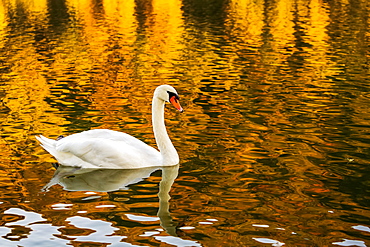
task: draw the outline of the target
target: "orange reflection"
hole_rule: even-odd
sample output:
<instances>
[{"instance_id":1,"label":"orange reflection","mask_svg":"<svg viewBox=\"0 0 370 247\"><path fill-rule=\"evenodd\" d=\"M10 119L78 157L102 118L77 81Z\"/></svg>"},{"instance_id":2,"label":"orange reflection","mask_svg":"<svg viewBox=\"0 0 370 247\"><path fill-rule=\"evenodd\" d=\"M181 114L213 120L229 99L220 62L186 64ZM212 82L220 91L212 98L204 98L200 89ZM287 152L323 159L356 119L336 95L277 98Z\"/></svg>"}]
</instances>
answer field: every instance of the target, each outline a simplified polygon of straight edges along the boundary
<instances>
[{"instance_id":1,"label":"orange reflection","mask_svg":"<svg viewBox=\"0 0 370 247\"><path fill-rule=\"evenodd\" d=\"M183 19L181 7L183 3L179 0L172 0L168 1L162 0L153 0L151 3L151 8L147 10L147 19L143 26L148 39L141 43L141 48L142 50L139 55L140 61L150 61L149 63L140 65L140 69L139 73L143 73L147 79L143 82L153 83L156 78L158 82L177 84L179 80L176 75L176 67L181 58L184 47L183 42L181 42L184 32ZM169 81L164 78L174 78Z\"/></svg>"},{"instance_id":2,"label":"orange reflection","mask_svg":"<svg viewBox=\"0 0 370 247\"><path fill-rule=\"evenodd\" d=\"M253 46L257 46L262 44L262 35L264 24L264 1L253 1L233 0L229 2L226 22L228 30L232 36L236 37L242 40L239 44L253 44Z\"/></svg>"},{"instance_id":3,"label":"orange reflection","mask_svg":"<svg viewBox=\"0 0 370 247\"><path fill-rule=\"evenodd\" d=\"M316 79L321 79L327 76L331 76L335 74L336 69L337 65L331 61L327 54L329 54L331 48L328 43L329 41L329 37L326 29L330 22L328 8L327 4L317 0L311 1L309 6L310 8L310 25L307 26L307 40L305 37L304 41L312 45L313 47L307 48L307 52L311 54L311 56L308 62L312 68L312 77ZM322 86L324 84L319 84ZM326 84L329 86L331 84Z\"/></svg>"},{"instance_id":4,"label":"orange reflection","mask_svg":"<svg viewBox=\"0 0 370 247\"><path fill-rule=\"evenodd\" d=\"M7 26L8 22L7 17L5 6L2 4L0 4L0 37L4 37L5 35L6 30L5 30ZM3 38L1 38L0 41L0 46L1 48L5 46L6 40Z\"/></svg>"}]
</instances>

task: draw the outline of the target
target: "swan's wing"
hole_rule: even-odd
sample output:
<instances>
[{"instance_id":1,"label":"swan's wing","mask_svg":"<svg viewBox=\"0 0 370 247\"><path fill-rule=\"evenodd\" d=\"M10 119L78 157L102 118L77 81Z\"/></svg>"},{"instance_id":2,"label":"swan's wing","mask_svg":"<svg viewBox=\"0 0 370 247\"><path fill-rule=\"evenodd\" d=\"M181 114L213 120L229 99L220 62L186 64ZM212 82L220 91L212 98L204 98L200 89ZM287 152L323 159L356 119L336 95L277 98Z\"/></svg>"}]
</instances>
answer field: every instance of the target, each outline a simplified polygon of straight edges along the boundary
<instances>
[{"instance_id":1,"label":"swan's wing","mask_svg":"<svg viewBox=\"0 0 370 247\"><path fill-rule=\"evenodd\" d=\"M125 133L108 130L90 130L69 136L55 142L55 148L58 153L70 154L70 155L96 167L115 168L138 168L152 166L157 166L161 164L161 155L157 150L149 146L143 142ZM77 161L72 160L68 160L68 163ZM87 167L85 165L75 165ZM73 165L71 164L63 164L66 165Z\"/></svg>"}]
</instances>

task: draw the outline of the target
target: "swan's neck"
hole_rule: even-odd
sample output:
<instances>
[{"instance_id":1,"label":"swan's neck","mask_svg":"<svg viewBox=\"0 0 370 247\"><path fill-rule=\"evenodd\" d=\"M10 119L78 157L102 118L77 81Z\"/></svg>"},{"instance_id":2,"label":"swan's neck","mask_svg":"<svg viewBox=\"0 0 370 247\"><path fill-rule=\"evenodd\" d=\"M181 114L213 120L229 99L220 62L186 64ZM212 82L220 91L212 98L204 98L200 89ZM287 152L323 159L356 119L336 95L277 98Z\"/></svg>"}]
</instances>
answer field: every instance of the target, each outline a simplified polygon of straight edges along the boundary
<instances>
[{"instance_id":1,"label":"swan's neck","mask_svg":"<svg viewBox=\"0 0 370 247\"><path fill-rule=\"evenodd\" d=\"M169 137L166 130L164 119L164 112L165 102L155 97L154 96L152 104L152 118L153 130L157 145L160 152L162 156L162 165L164 166L175 165L179 163L179 158L178 154Z\"/></svg>"}]
</instances>

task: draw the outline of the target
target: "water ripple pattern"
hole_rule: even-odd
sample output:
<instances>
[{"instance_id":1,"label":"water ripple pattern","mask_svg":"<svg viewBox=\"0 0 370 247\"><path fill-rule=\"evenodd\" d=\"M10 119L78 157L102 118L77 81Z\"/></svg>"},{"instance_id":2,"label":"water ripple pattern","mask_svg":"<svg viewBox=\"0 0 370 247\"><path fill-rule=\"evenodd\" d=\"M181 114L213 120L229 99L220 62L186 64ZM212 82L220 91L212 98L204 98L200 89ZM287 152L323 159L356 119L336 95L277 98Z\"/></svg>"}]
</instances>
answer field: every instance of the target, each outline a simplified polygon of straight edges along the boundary
<instances>
[{"instance_id":1,"label":"water ripple pattern","mask_svg":"<svg viewBox=\"0 0 370 247\"><path fill-rule=\"evenodd\" d=\"M348 1L292 0L203 0L106 0L96 1L52 0L6 1L0 3L0 246L238 246L370 246L370 125L369 26L370 6L366 0ZM180 156L180 164L172 169L132 170L81 170L57 168L56 160L42 149L34 136L42 134L52 139L91 129L104 128L125 132L156 148L151 121L151 99L154 89L160 84L169 84L177 88L184 111L181 115L167 105L165 113L167 131Z\"/></svg>"}]
</instances>

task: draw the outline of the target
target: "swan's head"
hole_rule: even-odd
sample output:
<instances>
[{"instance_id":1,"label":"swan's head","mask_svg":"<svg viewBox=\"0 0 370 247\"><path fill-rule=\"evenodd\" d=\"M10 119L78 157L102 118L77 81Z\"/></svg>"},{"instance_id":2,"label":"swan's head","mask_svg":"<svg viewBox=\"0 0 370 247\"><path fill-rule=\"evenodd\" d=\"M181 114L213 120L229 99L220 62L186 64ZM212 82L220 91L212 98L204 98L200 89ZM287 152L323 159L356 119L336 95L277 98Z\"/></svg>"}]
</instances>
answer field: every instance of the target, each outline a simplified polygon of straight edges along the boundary
<instances>
[{"instance_id":1,"label":"swan's head","mask_svg":"<svg viewBox=\"0 0 370 247\"><path fill-rule=\"evenodd\" d=\"M158 87L157 87L154 93L154 97L155 97L164 101L167 102L171 103L175 108L181 112L183 112L183 108L181 106L179 101L179 97L177 92L172 86L166 85L162 85Z\"/></svg>"}]
</instances>

